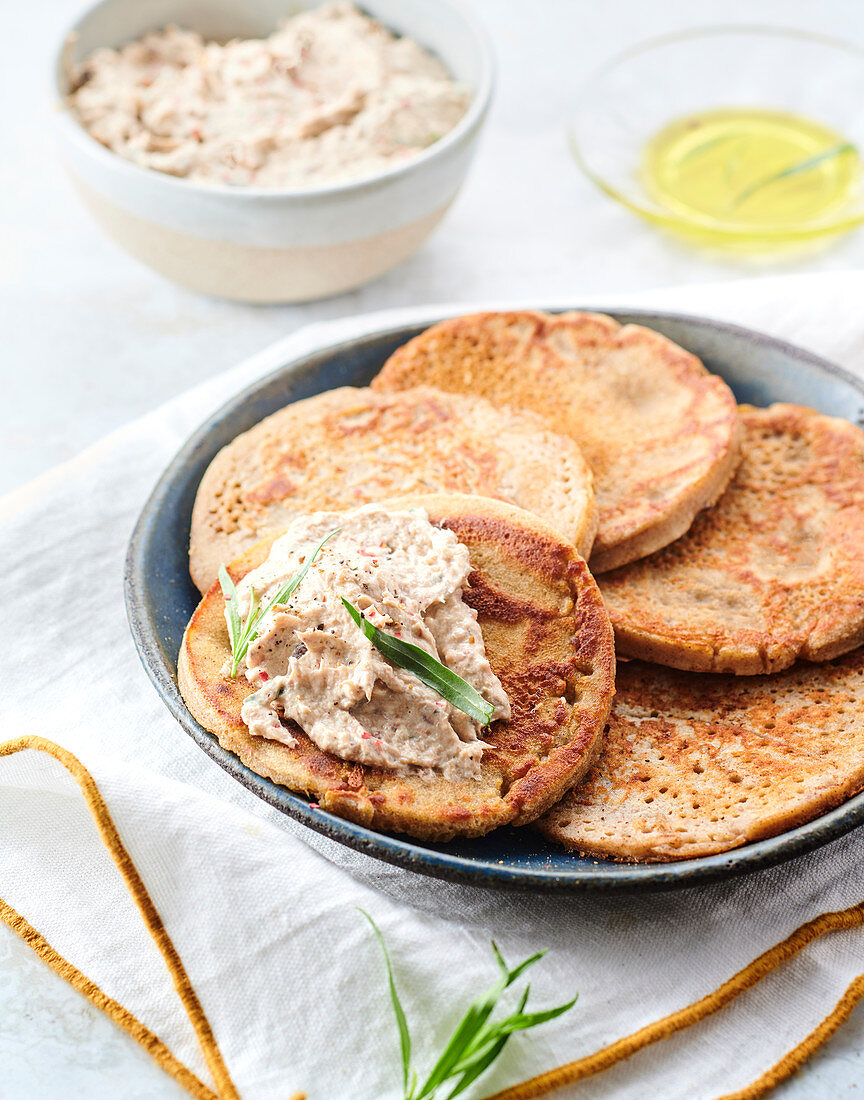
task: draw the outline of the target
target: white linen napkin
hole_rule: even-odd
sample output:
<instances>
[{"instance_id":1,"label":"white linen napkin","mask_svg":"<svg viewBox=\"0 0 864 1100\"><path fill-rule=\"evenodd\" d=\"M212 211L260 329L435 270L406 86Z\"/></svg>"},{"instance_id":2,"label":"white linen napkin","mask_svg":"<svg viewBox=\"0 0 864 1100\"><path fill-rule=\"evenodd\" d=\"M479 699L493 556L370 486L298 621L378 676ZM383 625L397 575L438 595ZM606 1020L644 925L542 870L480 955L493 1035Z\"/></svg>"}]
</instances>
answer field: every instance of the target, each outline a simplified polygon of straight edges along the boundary
<instances>
[{"instance_id":1,"label":"white linen napkin","mask_svg":"<svg viewBox=\"0 0 864 1100\"><path fill-rule=\"evenodd\" d=\"M385 932L421 1066L429 1067L468 999L496 977L488 941L493 935L510 962L546 946L551 954L532 971L532 1004L537 1008L581 995L570 1014L512 1040L501 1059L468 1095L476 1098L592 1051L706 994L809 917L864 901L862 830L792 863L711 887L644 896L518 896L447 884L379 863L312 834L258 801L212 763L170 717L139 665L126 622L121 586L124 550L139 510L161 470L191 430L237 390L295 355L372 329L442 312L433 308L368 315L307 328L103 440L73 461L0 501L0 559L3 581L3 739L38 733L72 751L91 772L188 972L243 1100L283 1100L302 1089L311 1099L386 1100L400 1096L397 1037L377 946L356 906L369 910ZM0 897L17 910L64 956L150 1028L202 1081L212 1081L170 980L70 775L55 761L31 751L0 759ZM716 1016L559 1095L566 1097L708 1099L744 1086L778 1060L825 1016L864 964L864 931L828 935ZM561 303L661 307L750 325L816 351L864 375L864 273L773 278L653 292L616 301ZM864 1019L847 1024L864 1036Z\"/></svg>"}]
</instances>

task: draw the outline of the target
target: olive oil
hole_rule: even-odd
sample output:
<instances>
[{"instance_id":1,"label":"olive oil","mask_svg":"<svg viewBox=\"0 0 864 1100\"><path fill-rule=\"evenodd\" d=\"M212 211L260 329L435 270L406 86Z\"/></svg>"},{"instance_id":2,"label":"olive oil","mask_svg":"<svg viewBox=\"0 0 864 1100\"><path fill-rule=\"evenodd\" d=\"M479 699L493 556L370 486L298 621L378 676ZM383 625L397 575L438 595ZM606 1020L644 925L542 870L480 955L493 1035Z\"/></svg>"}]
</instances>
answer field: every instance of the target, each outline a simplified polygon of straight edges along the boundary
<instances>
[{"instance_id":1,"label":"olive oil","mask_svg":"<svg viewBox=\"0 0 864 1100\"><path fill-rule=\"evenodd\" d=\"M821 124L793 114L758 108L739 107L709 110L672 121L647 142L643 157L644 184L654 199L690 228L690 234L711 239L733 234L739 247L762 247L767 242L824 231L826 223L842 222L844 210L860 207L862 163L857 151L842 135Z\"/></svg>"}]
</instances>

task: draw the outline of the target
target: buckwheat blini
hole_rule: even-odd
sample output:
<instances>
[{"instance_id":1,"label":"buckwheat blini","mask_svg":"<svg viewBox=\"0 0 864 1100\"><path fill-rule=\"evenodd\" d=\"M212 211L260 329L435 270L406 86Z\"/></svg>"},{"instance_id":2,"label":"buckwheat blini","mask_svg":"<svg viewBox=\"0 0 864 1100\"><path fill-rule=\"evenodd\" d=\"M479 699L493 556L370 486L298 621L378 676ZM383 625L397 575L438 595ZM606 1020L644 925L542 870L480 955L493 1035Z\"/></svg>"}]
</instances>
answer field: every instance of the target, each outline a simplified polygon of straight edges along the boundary
<instances>
[{"instance_id":1,"label":"buckwheat blini","mask_svg":"<svg viewBox=\"0 0 864 1100\"><path fill-rule=\"evenodd\" d=\"M799 659L825 662L864 643L864 432L853 424L794 405L777 404L765 409L742 406L745 435L742 460L731 484L715 506L699 515L688 533L655 555L602 576L600 586L614 625L618 652L686 670L751 674L777 672Z\"/></svg>"},{"instance_id":2,"label":"buckwheat blini","mask_svg":"<svg viewBox=\"0 0 864 1100\"><path fill-rule=\"evenodd\" d=\"M414 546L414 540L392 539L370 563L365 543L352 558L350 538L331 552L332 561L307 575L260 642L265 654L249 651L244 674L232 677L225 600L217 583L207 592L187 628L179 660L179 685L192 715L255 772L315 799L324 810L366 825L435 840L481 835L503 824L521 825L537 818L583 775L598 753L614 689L615 663L611 627L594 579L572 546L550 525L524 510L486 498L435 495L389 501L386 510L374 505L349 513L318 514L303 521L328 527L343 515L352 532L370 510L379 518L422 508L426 525L453 534L438 538L467 556L467 582L459 597L476 615L482 642L481 654L507 698L500 717L480 729L481 742L459 735L475 761L471 773L435 764L392 766L386 754L400 743L417 753L427 744L423 723L435 721L443 697L433 694L426 712L398 733L403 712L417 706L420 681L380 665L373 687L365 677L369 664L355 653L356 626L343 616L343 590L373 591L374 579L357 587L356 574L382 574L399 546ZM455 635L448 610L435 603L415 637L436 619L439 655L452 669L458 646L470 670L477 638ZM399 594L393 589L385 599L359 597L371 619L388 621L391 640L402 637ZM269 557L273 536L248 549L229 568L236 584ZM440 580L438 565L406 579L407 606L417 608L416 593ZM307 631L294 649L305 600L328 622ZM288 652L287 673L272 663L271 638ZM317 723L333 719L337 733L321 735ZM368 690L354 692L355 680ZM357 737L358 721L368 724Z\"/></svg>"},{"instance_id":3,"label":"buckwheat blini","mask_svg":"<svg viewBox=\"0 0 864 1100\"><path fill-rule=\"evenodd\" d=\"M220 451L203 476L194 504L190 545L190 572L202 593L214 582L220 564L227 564L265 535L280 530L298 513L344 509L408 493L455 492L492 497L528 509L547 521L586 558L591 550L598 521L591 472L573 440L553 434L548 425L531 413L497 409L481 398L443 393L426 387L393 394L345 387L290 404L243 433Z\"/></svg>"},{"instance_id":4,"label":"buckwheat blini","mask_svg":"<svg viewBox=\"0 0 864 1100\"><path fill-rule=\"evenodd\" d=\"M616 696L600 758L584 779L537 823L544 835L586 855L623 861L657 862L711 855L779 834L820 816L864 788L864 651L859 650L827 665L800 665L776 675L754 677L710 676L667 670L634 661L619 665Z\"/></svg>"},{"instance_id":5,"label":"buckwheat blini","mask_svg":"<svg viewBox=\"0 0 864 1100\"><path fill-rule=\"evenodd\" d=\"M375 389L391 391L426 383L453 393L479 394L500 407L528 409L542 416L553 431L577 441L592 471L601 519L589 563L596 574L647 555L682 535L701 509L713 503L726 485L738 460L740 431L735 397L722 379L708 372L696 357L658 333L637 325L621 325L606 315L573 312L553 315L530 310L460 316L433 326L394 352L372 384Z\"/></svg>"}]
</instances>

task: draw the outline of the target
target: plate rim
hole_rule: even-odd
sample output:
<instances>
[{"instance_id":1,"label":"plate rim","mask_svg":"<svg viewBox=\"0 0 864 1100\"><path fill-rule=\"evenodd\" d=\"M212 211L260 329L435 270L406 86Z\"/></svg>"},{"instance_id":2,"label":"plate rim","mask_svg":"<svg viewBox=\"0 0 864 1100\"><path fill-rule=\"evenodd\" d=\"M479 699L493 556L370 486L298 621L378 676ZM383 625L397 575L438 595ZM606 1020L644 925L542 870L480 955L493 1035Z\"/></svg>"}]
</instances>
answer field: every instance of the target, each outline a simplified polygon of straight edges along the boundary
<instances>
[{"instance_id":1,"label":"plate rim","mask_svg":"<svg viewBox=\"0 0 864 1100\"><path fill-rule=\"evenodd\" d=\"M705 885L787 862L820 848L864 823L864 790L811 821L773 837L764 838L718 854L670 862L634 864L597 859L572 871L541 870L507 865L499 861L470 858L418 845L411 837L379 832L315 808L305 798L255 773L192 718L180 694L175 675L161 657L161 641L143 594L147 567L146 545L169 491L218 426L237 409L248 404L273 383L312 368L316 363L367 342L379 341L421 326L428 327L459 313L423 314L413 321L404 316L396 323L342 338L285 361L228 398L188 436L162 472L143 505L128 542L123 579L126 612L137 655L157 693L177 722L204 752L247 789L269 805L316 832L365 855L428 876L485 888L555 893L659 891ZM864 381L834 362L790 342L744 326L699 315L617 304L612 308L589 307L585 310L617 317L631 314L724 332L758 346L767 347L844 382L860 394L864 406ZM544 311L554 313L581 308L556 305ZM540 845L546 843L532 830Z\"/></svg>"}]
</instances>

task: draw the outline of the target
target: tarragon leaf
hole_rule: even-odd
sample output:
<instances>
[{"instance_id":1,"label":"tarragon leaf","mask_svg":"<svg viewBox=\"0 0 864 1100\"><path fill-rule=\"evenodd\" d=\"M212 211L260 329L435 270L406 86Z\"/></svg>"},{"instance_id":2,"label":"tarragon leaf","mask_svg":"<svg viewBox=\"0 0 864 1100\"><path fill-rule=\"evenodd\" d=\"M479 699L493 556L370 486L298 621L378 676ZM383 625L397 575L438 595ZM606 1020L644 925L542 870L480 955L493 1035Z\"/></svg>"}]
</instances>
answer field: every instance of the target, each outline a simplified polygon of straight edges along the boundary
<instances>
[{"instance_id":1,"label":"tarragon leaf","mask_svg":"<svg viewBox=\"0 0 864 1100\"><path fill-rule=\"evenodd\" d=\"M505 990L544 955L543 951L533 954L513 968L509 968L493 940L492 948L500 973L497 981L471 1003L424 1082L419 1086L417 1072L410 1064L411 1042L404 1011L395 988L389 956L381 932L368 913L360 909L372 927L384 953L391 1000L399 1029L402 1066L403 1100L435 1100L446 1083L453 1082L446 1100L452 1100L466 1090L498 1057L514 1032L536 1026L563 1014L575 1004L576 998L563 1005L533 1013L525 1012L531 986L525 988L515 1009L503 1019L495 1020L490 1018Z\"/></svg>"},{"instance_id":2,"label":"tarragon leaf","mask_svg":"<svg viewBox=\"0 0 864 1100\"><path fill-rule=\"evenodd\" d=\"M362 907L360 911L370 924L383 952L387 975L390 997L397 1023L400 1039L400 1049L402 1065L403 1092L406 1097L410 1094L409 1084L411 1052L411 1040L406 1017L395 985L390 958L383 936L375 921ZM413 1078L416 1082L416 1073Z\"/></svg>"},{"instance_id":3,"label":"tarragon leaf","mask_svg":"<svg viewBox=\"0 0 864 1100\"><path fill-rule=\"evenodd\" d=\"M734 210L741 206L745 201L764 188L780 180L798 175L811 170L824 162L835 158L847 153L857 153L856 147L849 143L840 143L825 150L821 153L801 160L771 175L756 181L738 194L732 203L730 209Z\"/></svg>"},{"instance_id":4,"label":"tarragon leaf","mask_svg":"<svg viewBox=\"0 0 864 1100\"><path fill-rule=\"evenodd\" d=\"M238 646L242 632L242 626L239 613L236 588L233 581L224 565L220 565L219 574L220 586L226 601L225 614L232 654Z\"/></svg>"},{"instance_id":5,"label":"tarragon leaf","mask_svg":"<svg viewBox=\"0 0 864 1100\"><path fill-rule=\"evenodd\" d=\"M240 663L245 658L252 643L257 637L259 624L266 614L275 606L285 603L301 583L326 542L342 529L338 528L324 537L298 570L292 576L264 605L259 605L258 596L253 587L250 596L250 605L245 622L241 622L237 589L226 568L220 565L219 582L225 601L225 615L232 655L231 678L236 677Z\"/></svg>"},{"instance_id":6,"label":"tarragon leaf","mask_svg":"<svg viewBox=\"0 0 864 1100\"><path fill-rule=\"evenodd\" d=\"M441 697L484 726L490 724L495 706L490 703L466 681L421 648L390 635L371 624L346 598L342 596L342 603L354 622L376 649L391 663L414 674L423 683L437 692Z\"/></svg>"}]
</instances>

